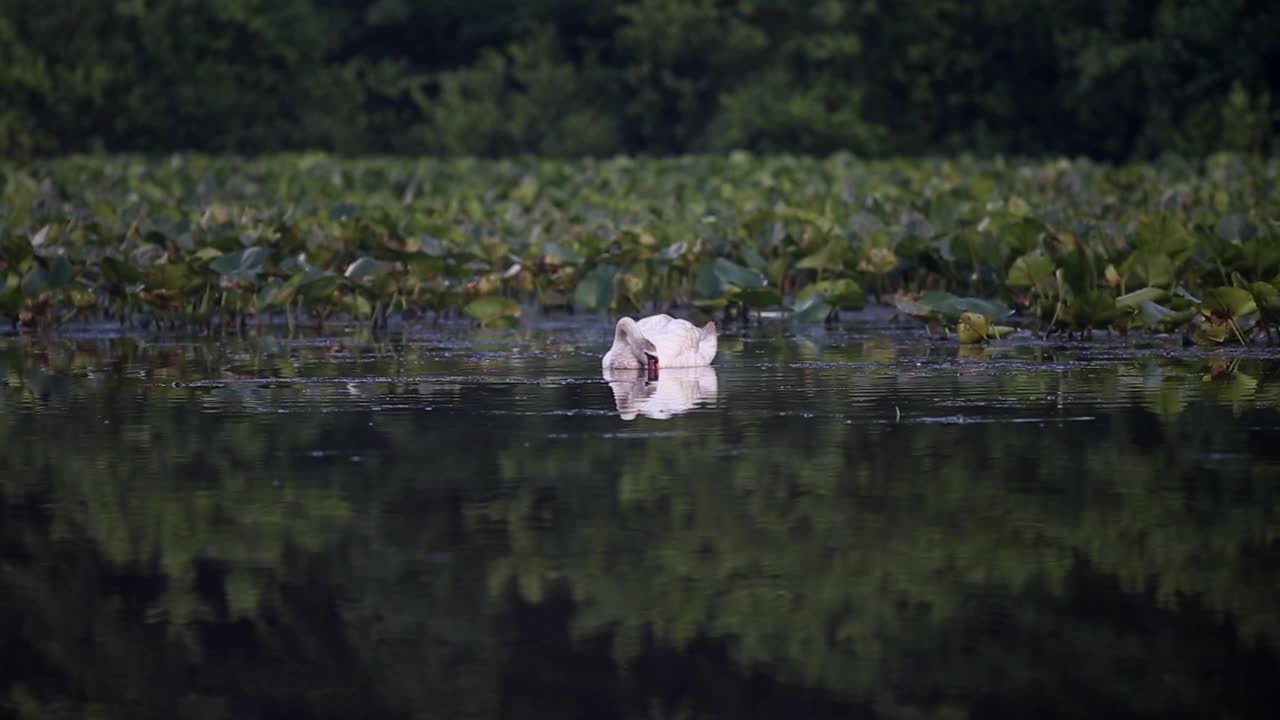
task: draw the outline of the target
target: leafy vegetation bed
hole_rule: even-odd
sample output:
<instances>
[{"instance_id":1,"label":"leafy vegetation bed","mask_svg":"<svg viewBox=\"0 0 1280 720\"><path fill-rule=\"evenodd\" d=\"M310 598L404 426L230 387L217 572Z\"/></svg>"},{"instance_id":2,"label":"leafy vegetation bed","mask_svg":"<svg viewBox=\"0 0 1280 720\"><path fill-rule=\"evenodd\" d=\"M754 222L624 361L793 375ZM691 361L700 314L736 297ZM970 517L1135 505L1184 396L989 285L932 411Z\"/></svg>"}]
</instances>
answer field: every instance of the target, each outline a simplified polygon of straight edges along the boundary
<instances>
[{"instance_id":1,"label":"leafy vegetation bed","mask_svg":"<svg viewBox=\"0 0 1280 720\"><path fill-rule=\"evenodd\" d=\"M484 324L517 318L524 308L625 312L687 306L745 322L769 310L797 323L821 322L876 301L977 342L1020 328L1041 332L1144 329L1181 333L1200 343L1248 342L1268 335L1280 313L1280 161L1222 155L1198 163L1172 159L1150 165L1109 166L1082 161L1005 162L959 158L866 162L843 154L824 159L734 156L585 161L340 159L317 155L277 156L250 160L187 155L165 158L67 157L25 166L0 166L0 316L24 326L54 326L80 317L220 329L273 314L298 324L338 317L381 325L394 315L412 318L461 312Z\"/></svg>"}]
</instances>

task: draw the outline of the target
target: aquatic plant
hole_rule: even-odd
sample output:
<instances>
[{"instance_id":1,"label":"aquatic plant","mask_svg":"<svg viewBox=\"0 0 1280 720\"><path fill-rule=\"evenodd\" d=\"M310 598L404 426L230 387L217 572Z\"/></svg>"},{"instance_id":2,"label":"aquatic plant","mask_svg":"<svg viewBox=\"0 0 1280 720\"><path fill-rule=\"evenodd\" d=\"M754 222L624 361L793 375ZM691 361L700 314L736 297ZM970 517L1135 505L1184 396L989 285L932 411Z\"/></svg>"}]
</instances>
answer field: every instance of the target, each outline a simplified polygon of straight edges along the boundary
<instances>
[{"instance_id":1,"label":"aquatic plant","mask_svg":"<svg viewBox=\"0 0 1280 720\"><path fill-rule=\"evenodd\" d=\"M594 312L684 308L746 322L768 310L797 323L822 322L878 302L951 331L967 311L990 324L1072 334L1097 330L1179 332L1201 343L1247 342L1271 335L1280 309L1280 161L1227 155L1123 167L1069 160L1018 162L964 158L865 162L847 154L822 159L735 153L727 156L561 161L542 159L477 160L339 159L322 155L285 155L251 159L182 155L165 158L73 156L25 165L0 165L0 317L23 326L53 326L80 318L211 329L243 326L247 321L323 322L332 318L383 326L393 317L412 319L462 313L483 324L512 321L526 308Z\"/></svg>"}]
</instances>

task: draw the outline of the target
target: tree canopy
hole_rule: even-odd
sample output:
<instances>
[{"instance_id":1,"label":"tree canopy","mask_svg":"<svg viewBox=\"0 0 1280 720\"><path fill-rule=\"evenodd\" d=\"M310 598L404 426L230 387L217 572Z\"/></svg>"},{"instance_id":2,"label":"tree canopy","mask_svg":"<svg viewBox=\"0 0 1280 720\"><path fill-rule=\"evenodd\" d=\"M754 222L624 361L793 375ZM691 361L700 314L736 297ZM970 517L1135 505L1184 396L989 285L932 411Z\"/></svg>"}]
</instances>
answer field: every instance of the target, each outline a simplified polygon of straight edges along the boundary
<instances>
[{"instance_id":1,"label":"tree canopy","mask_svg":"<svg viewBox=\"0 0 1280 720\"><path fill-rule=\"evenodd\" d=\"M160 152L179 150L250 153L309 148L344 153L609 155L710 152L741 148L764 152L824 153L842 149L868 155L970 152L1085 155L1105 159L1148 157L1165 152L1273 151L1278 116L1270 97L1280 81L1280 10L1260 0L905 0L891 3L874 0L632 0L615 4L585 0L227 0L211 3L182 0L0 0L0 153L14 158L93 150Z\"/></svg>"}]
</instances>

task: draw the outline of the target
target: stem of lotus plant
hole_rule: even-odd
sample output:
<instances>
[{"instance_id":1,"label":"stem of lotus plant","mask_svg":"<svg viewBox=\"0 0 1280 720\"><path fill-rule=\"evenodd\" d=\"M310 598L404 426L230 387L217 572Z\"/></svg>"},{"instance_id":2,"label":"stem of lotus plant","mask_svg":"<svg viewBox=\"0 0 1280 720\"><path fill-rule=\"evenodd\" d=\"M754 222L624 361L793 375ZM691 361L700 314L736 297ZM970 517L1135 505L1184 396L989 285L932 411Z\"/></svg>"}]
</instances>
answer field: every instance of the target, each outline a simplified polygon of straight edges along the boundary
<instances>
[{"instance_id":1,"label":"stem of lotus plant","mask_svg":"<svg viewBox=\"0 0 1280 720\"><path fill-rule=\"evenodd\" d=\"M1232 329L1234 331L1242 346L1247 346L1247 343L1234 319L1229 319L1228 322Z\"/></svg>"},{"instance_id":2,"label":"stem of lotus plant","mask_svg":"<svg viewBox=\"0 0 1280 720\"><path fill-rule=\"evenodd\" d=\"M1046 329L1042 339L1047 339L1050 332L1058 320L1062 305L1060 300L1056 305L1053 317L1050 321L1048 328Z\"/></svg>"}]
</instances>

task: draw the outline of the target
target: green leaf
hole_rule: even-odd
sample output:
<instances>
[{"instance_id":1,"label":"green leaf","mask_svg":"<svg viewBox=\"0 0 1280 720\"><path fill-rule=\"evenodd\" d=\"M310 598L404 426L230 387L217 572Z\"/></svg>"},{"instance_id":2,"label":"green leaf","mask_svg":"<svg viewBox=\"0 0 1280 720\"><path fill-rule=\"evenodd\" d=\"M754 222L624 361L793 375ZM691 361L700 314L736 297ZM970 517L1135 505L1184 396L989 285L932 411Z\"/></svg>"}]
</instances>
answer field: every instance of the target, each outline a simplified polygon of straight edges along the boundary
<instances>
[{"instance_id":1,"label":"green leaf","mask_svg":"<svg viewBox=\"0 0 1280 720\"><path fill-rule=\"evenodd\" d=\"M1006 317L1012 313L1011 309L999 303L978 298L961 297L942 291L936 291L925 294L918 299L919 303L934 310L948 322L957 322L961 314L968 312L976 313L992 319L997 319Z\"/></svg>"},{"instance_id":2,"label":"green leaf","mask_svg":"<svg viewBox=\"0 0 1280 720\"><path fill-rule=\"evenodd\" d=\"M41 264L34 263L21 281L21 286L24 296L31 297L37 296L49 289L49 273Z\"/></svg>"},{"instance_id":3,"label":"green leaf","mask_svg":"<svg viewBox=\"0 0 1280 720\"><path fill-rule=\"evenodd\" d=\"M1104 327L1115 321L1119 316L1119 312L1113 297L1105 291L1099 290L1092 290L1074 298L1068 306L1066 319L1073 327L1081 329L1089 328Z\"/></svg>"},{"instance_id":4,"label":"green leaf","mask_svg":"<svg viewBox=\"0 0 1280 720\"><path fill-rule=\"evenodd\" d=\"M1249 284L1249 290L1254 299L1263 318L1269 322L1274 323L1280 320L1280 290L1273 285L1263 282L1254 282Z\"/></svg>"},{"instance_id":5,"label":"green leaf","mask_svg":"<svg viewBox=\"0 0 1280 720\"><path fill-rule=\"evenodd\" d=\"M101 262L101 271L104 279L108 281L126 285L136 284L142 281L143 275L134 265L124 262L112 256L104 256Z\"/></svg>"},{"instance_id":6,"label":"green leaf","mask_svg":"<svg viewBox=\"0 0 1280 720\"><path fill-rule=\"evenodd\" d=\"M817 251L801 259L795 267L799 269L830 270L836 270L843 267L844 259L849 249L848 241L838 238L834 238Z\"/></svg>"},{"instance_id":7,"label":"green leaf","mask_svg":"<svg viewBox=\"0 0 1280 720\"><path fill-rule=\"evenodd\" d=\"M484 325L488 325L500 320L515 319L521 317L521 306L514 300L507 297L495 295L487 295L476 298L463 307L463 313Z\"/></svg>"},{"instance_id":8,"label":"green leaf","mask_svg":"<svg viewBox=\"0 0 1280 720\"><path fill-rule=\"evenodd\" d=\"M1005 243L1014 251L1028 252L1034 247L1041 236L1049 232L1047 226L1041 221L1031 217L1020 217L1016 220L1005 224L1000 228L1000 234Z\"/></svg>"},{"instance_id":9,"label":"green leaf","mask_svg":"<svg viewBox=\"0 0 1280 720\"><path fill-rule=\"evenodd\" d=\"M336 289L345 282L345 278L334 273L322 272L309 267L303 274L303 278L298 290L306 300L314 301L330 297Z\"/></svg>"},{"instance_id":10,"label":"green leaf","mask_svg":"<svg viewBox=\"0 0 1280 720\"><path fill-rule=\"evenodd\" d=\"M837 280L821 281L805 286L797 295L797 301L815 294L820 295L831 305L841 310L858 310L864 308L866 303L866 296L862 287L857 281L850 278L842 278Z\"/></svg>"},{"instance_id":11,"label":"green leaf","mask_svg":"<svg viewBox=\"0 0 1280 720\"><path fill-rule=\"evenodd\" d=\"M1190 310L1178 312L1150 301L1144 301L1140 305L1144 321L1147 326L1161 332L1167 332L1191 320L1194 315L1194 311Z\"/></svg>"},{"instance_id":12,"label":"green leaf","mask_svg":"<svg viewBox=\"0 0 1280 720\"><path fill-rule=\"evenodd\" d=\"M688 252L689 248L688 243L684 241L677 241L666 248L658 254L658 258L665 260L675 260L681 258Z\"/></svg>"},{"instance_id":13,"label":"green leaf","mask_svg":"<svg viewBox=\"0 0 1280 720\"><path fill-rule=\"evenodd\" d=\"M259 309L282 307L293 301L302 285L305 278L305 272L297 272L286 281L273 280L261 289L258 295L258 305Z\"/></svg>"},{"instance_id":14,"label":"green leaf","mask_svg":"<svg viewBox=\"0 0 1280 720\"><path fill-rule=\"evenodd\" d=\"M936 320L941 318L941 314L934 308L912 299L904 295L899 294L894 299L894 306L900 312L906 315L928 321Z\"/></svg>"},{"instance_id":15,"label":"green leaf","mask_svg":"<svg viewBox=\"0 0 1280 720\"><path fill-rule=\"evenodd\" d=\"M184 263L166 263L156 265L147 273L146 280L147 287L153 290L167 290L180 291L186 288L190 281L190 268Z\"/></svg>"},{"instance_id":16,"label":"green leaf","mask_svg":"<svg viewBox=\"0 0 1280 720\"><path fill-rule=\"evenodd\" d=\"M269 252L266 248L254 246L236 252L225 254L210 261L208 267L216 273L240 280L253 280L264 268L269 258Z\"/></svg>"},{"instance_id":17,"label":"green leaf","mask_svg":"<svg viewBox=\"0 0 1280 720\"><path fill-rule=\"evenodd\" d=\"M542 251L543 255L551 260L556 264L579 265L585 262L586 258L572 250L552 241L547 241L542 244Z\"/></svg>"},{"instance_id":18,"label":"green leaf","mask_svg":"<svg viewBox=\"0 0 1280 720\"><path fill-rule=\"evenodd\" d=\"M1232 214L1220 218L1215 227L1215 234L1221 239L1232 242L1243 242L1256 238L1259 229L1244 216L1240 214Z\"/></svg>"},{"instance_id":19,"label":"green leaf","mask_svg":"<svg viewBox=\"0 0 1280 720\"><path fill-rule=\"evenodd\" d=\"M341 221L360 218L362 214L361 207L353 203L338 203L331 208L330 213L330 217L334 220Z\"/></svg>"},{"instance_id":20,"label":"green leaf","mask_svg":"<svg viewBox=\"0 0 1280 720\"><path fill-rule=\"evenodd\" d=\"M766 274L769 268L769 264L759 253L753 244L749 243L744 243L740 250L743 260L749 268L759 273Z\"/></svg>"},{"instance_id":21,"label":"green leaf","mask_svg":"<svg viewBox=\"0 0 1280 720\"><path fill-rule=\"evenodd\" d=\"M1184 254L1188 254L1193 250L1195 243L1194 237L1175 215L1163 213L1150 219L1139 229L1134 241L1135 246L1140 250L1146 250L1158 255L1164 255L1172 258Z\"/></svg>"},{"instance_id":22,"label":"green leaf","mask_svg":"<svg viewBox=\"0 0 1280 720\"><path fill-rule=\"evenodd\" d=\"M764 276L759 273L736 264L724 258L717 258L711 263L713 271L723 284L731 285L741 288L757 288L766 286L767 282Z\"/></svg>"},{"instance_id":23,"label":"green leaf","mask_svg":"<svg viewBox=\"0 0 1280 720\"><path fill-rule=\"evenodd\" d=\"M1056 268L1052 259L1043 255L1033 254L1027 254L1018 258L1010 268L1006 280L1006 285L1010 287L1037 287L1053 275Z\"/></svg>"},{"instance_id":24,"label":"green leaf","mask_svg":"<svg viewBox=\"0 0 1280 720\"><path fill-rule=\"evenodd\" d=\"M354 283L367 286L384 276L394 271L398 267L396 263L379 260L368 256L362 256L349 264L344 273L344 277Z\"/></svg>"},{"instance_id":25,"label":"green leaf","mask_svg":"<svg viewBox=\"0 0 1280 720\"><path fill-rule=\"evenodd\" d=\"M1121 296L1115 299L1115 305L1120 308L1129 309L1134 309L1139 307L1146 302L1158 302L1168 295L1166 291L1160 288L1152 287L1147 287Z\"/></svg>"},{"instance_id":26,"label":"green leaf","mask_svg":"<svg viewBox=\"0 0 1280 720\"><path fill-rule=\"evenodd\" d=\"M69 285L72 278L73 269L70 261L65 255L59 255L54 257L47 262L47 273L46 282L50 290L59 290Z\"/></svg>"},{"instance_id":27,"label":"green leaf","mask_svg":"<svg viewBox=\"0 0 1280 720\"><path fill-rule=\"evenodd\" d=\"M698 298L706 300L713 300L723 297L727 288L715 271L713 263L704 263L699 270L695 287Z\"/></svg>"},{"instance_id":28,"label":"green leaf","mask_svg":"<svg viewBox=\"0 0 1280 720\"><path fill-rule=\"evenodd\" d=\"M745 288L738 292L735 299L747 307L753 309L779 306L782 302L781 294L771 288Z\"/></svg>"},{"instance_id":29,"label":"green leaf","mask_svg":"<svg viewBox=\"0 0 1280 720\"><path fill-rule=\"evenodd\" d=\"M1126 277L1136 277L1149 286L1162 286L1172 284L1175 278L1175 265L1171 258L1162 251L1143 248L1130 255L1121 265L1121 273Z\"/></svg>"},{"instance_id":30,"label":"green leaf","mask_svg":"<svg viewBox=\"0 0 1280 720\"><path fill-rule=\"evenodd\" d=\"M612 305L615 294L615 280L617 273L617 269L611 266L599 266L582 278L575 289L574 296L575 303L589 311L596 312L606 310Z\"/></svg>"},{"instance_id":31,"label":"green leaf","mask_svg":"<svg viewBox=\"0 0 1280 720\"><path fill-rule=\"evenodd\" d=\"M805 297L799 298L793 307L789 319L794 322L804 324L822 321L829 315L833 308L820 293L813 293Z\"/></svg>"},{"instance_id":32,"label":"green leaf","mask_svg":"<svg viewBox=\"0 0 1280 720\"><path fill-rule=\"evenodd\" d=\"M1206 290L1202 297L1202 306L1204 311L1223 318L1234 319L1242 317L1256 311L1257 307L1255 300L1250 292L1244 289L1230 286L1223 286Z\"/></svg>"}]
</instances>

